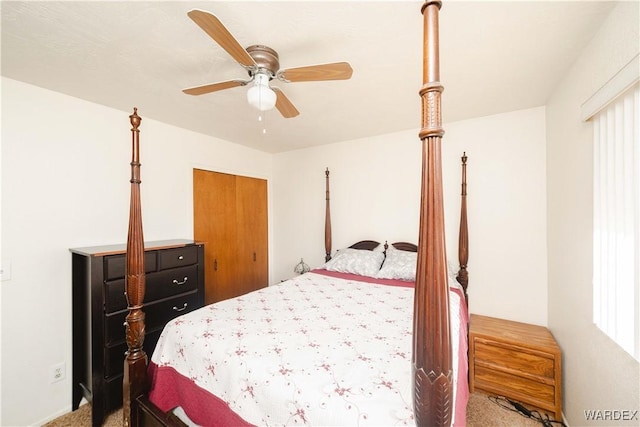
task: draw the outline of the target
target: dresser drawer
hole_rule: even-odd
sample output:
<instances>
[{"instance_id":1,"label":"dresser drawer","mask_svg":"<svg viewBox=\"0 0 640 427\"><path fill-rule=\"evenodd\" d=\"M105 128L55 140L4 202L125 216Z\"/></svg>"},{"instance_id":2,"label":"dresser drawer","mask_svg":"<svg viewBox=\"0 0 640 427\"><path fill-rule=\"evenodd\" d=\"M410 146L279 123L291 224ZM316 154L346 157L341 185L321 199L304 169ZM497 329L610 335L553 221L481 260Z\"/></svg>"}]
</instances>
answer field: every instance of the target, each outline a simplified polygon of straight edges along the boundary
<instances>
[{"instance_id":1,"label":"dresser drawer","mask_svg":"<svg viewBox=\"0 0 640 427\"><path fill-rule=\"evenodd\" d=\"M198 265L191 265L186 267L176 268L148 274L146 276L145 303L149 301L153 301L197 289L199 280L198 275ZM125 295L125 278L117 280L105 282L105 309L106 313L113 313L127 308L127 303Z\"/></svg>"},{"instance_id":2,"label":"dresser drawer","mask_svg":"<svg viewBox=\"0 0 640 427\"><path fill-rule=\"evenodd\" d=\"M114 347L104 347L104 376L106 379L117 375L122 375L127 345L123 341L123 343ZM143 345L144 350L150 360L156 345L163 330L158 330L150 333L146 333Z\"/></svg>"},{"instance_id":3,"label":"dresser drawer","mask_svg":"<svg viewBox=\"0 0 640 427\"><path fill-rule=\"evenodd\" d=\"M525 352L522 347L507 344L490 340L486 340L481 338L475 338L473 342L475 362L478 363L492 365L494 368L508 370L513 372L518 371L522 373L541 377L554 378L554 360L547 355L537 353L530 350Z\"/></svg>"},{"instance_id":4,"label":"dresser drawer","mask_svg":"<svg viewBox=\"0 0 640 427\"><path fill-rule=\"evenodd\" d=\"M113 410L122 406L123 398L123 376L122 374L104 381L104 400L103 405L106 415Z\"/></svg>"},{"instance_id":5,"label":"dresser drawer","mask_svg":"<svg viewBox=\"0 0 640 427\"><path fill-rule=\"evenodd\" d=\"M198 262L198 246L185 246L187 247L182 247L162 250L158 251L158 268L161 270L195 264Z\"/></svg>"},{"instance_id":6,"label":"dresser drawer","mask_svg":"<svg viewBox=\"0 0 640 427\"><path fill-rule=\"evenodd\" d=\"M104 280L112 280L122 278L124 278L126 273L126 257L124 254L104 256ZM157 270L156 256L156 252L145 252L145 272L147 273L152 272Z\"/></svg>"},{"instance_id":7,"label":"dresser drawer","mask_svg":"<svg viewBox=\"0 0 640 427\"><path fill-rule=\"evenodd\" d=\"M157 330L161 330L168 321L180 315L188 312L202 306L202 293L196 290L176 296L172 298L154 302L144 306L143 310L145 314L145 325L146 333L151 333ZM123 310L116 313L106 315L105 324L105 346L112 347L124 343L125 337L125 329L124 325L125 319L128 314L128 310Z\"/></svg>"}]
</instances>

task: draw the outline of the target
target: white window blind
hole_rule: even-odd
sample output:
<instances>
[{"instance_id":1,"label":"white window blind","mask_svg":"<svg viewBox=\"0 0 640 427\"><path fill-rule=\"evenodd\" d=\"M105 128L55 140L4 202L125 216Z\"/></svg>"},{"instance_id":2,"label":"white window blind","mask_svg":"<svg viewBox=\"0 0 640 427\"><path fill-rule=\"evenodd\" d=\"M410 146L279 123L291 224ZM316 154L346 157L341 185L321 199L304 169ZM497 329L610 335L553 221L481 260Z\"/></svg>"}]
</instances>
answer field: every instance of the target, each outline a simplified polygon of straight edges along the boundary
<instances>
[{"instance_id":1,"label":"white window blind","mask_svg":"<svg viewBox=\"0 0 640 427\"><path fill-rule=\"evenodd\" d=\"M639 269L640 249L639 241L640 219L640 83L633 86L592 117L594 124L594 237L593 247L594 323L636 359L640 360L640 303Z\"/></svg>"}]
</instances>

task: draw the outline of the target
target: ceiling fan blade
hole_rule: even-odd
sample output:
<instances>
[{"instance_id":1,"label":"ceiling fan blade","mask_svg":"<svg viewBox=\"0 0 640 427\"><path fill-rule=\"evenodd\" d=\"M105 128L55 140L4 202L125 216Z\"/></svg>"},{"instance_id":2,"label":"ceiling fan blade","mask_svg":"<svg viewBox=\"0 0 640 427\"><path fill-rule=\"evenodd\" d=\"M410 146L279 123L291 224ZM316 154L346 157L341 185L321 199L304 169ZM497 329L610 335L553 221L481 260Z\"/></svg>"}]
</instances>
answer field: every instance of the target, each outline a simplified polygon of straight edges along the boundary
<instances>
[{"instance_id":1,"label":"ceiling fan blade","mask_svg":"<svg viewBox=\"0 0 640 427\"><path fill-rule=\"evenodd\" d=\"M200 95L213 92L235 87L242 86L246 85L249 81L237 80L230 80L221 82L183 89L183 93L191 95Z\"/></svg>"},{"instance_id":2,"label":"ceiling fan blade","mask_svg":"<svg viewBox=\"0 0 640 427\"><path fill-rule=\"evenodd\" d=\"M352 75L353 71L348 62L338 62L337 63L333 63L294 68L287 69L279 71L277 74L278 79L287 82L322 81L327 80L344 80L349 79Z\"/></svg>"},{"instance_id":3,"label":"ceiling fan blade","mask_svg":"<svg viewBox=\"0 0 640 427\"><path fill-rule=\"evenodd\" d=\"M291 102L284 94L281 90L275 87L270 88L275 92L277 97L276 100L276 107L284 118L292 118L298 116L299 112Z\"/></svg>"},{"instance_id":4,"label":"ceiling fan blade","mask_svg":"<svg viewBox=\"0 0 640 427\"><path fill-rule=\"evenodd\" d=\"M216 16L208 12L197 9L193 9L186 14L199 26L238 62L245 67L253 67L257 66L254 60L242 46L238 42L220 21Z\"/></svg>"}]
</instances>

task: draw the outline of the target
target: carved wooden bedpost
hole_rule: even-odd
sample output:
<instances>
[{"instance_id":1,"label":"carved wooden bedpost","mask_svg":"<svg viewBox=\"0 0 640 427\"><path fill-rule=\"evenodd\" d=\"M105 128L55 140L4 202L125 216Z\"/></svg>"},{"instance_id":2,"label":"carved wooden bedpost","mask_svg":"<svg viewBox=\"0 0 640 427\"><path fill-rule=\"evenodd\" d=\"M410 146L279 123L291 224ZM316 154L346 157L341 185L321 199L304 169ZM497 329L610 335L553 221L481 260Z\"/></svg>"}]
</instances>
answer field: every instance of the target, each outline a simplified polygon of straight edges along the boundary
<instances>
[{"instance_id":1,"label":"carved wooden bedpost","mask_svg":"<svg viewBox=\"0 0 640 427\"><path fill-rule=\"evenodd\" d=\"M329 178L329 169L327 168L325 172L326 180L326 197L325 220L325 262L327 262L331 259L332 241L331 217L330 214L330 201Z\"/></svg>"},{"instance_id":2,"label":"carved wooden bedpost","mask_svg":"<svg viewBox=\"0 0 640 427\"><path fill-rule=\"evenodd\" d=\"M465 152L461 158L462 162L461 207L460 224L459 235L458 254L460 269L457 274L456 279L461 285L463 287L465 298L468 304L468 296L467 292L468 282L468 273L467 269L469 248L467 218L467 192L466 167L467 157Z\"/></svg>"},{"instance_id":3,"label":"carved wooden bedpost","mask_svg":"<svg viewBox=\"0 0 640 427\"><path fill-rule=\"evenodd\" d=\"M143 349L143 345L145 333L144 324L145 315L142 310L145 288L144 246L140 195L139 128L141 119L137 114L137 108L134 108L134 113L130 116L132 136L131 186L129 226L127 239L126 280L125 289L129 312L126 318L126 341L128 348L124 365L123 396L123 421L125 427L138 424L137 411L131 406L135 404L135 399L146 391L147 357Z\"/></svg>"},{"instance_id":4,"label":"carved wooden bedpost","mask_svg":"<svg viewBox=\"0 0 640 427\"><path fill-rule=\"evenodd\" d=\"M441 160L441 140L444 133L441 121L441 95L443 88L439 80L439 62L438 17L441 1L427 0L422 7L424 26L424 53L423 85L420 91L422 102L422 128L419 134L422 144L422 184L418 259L414 306L414 327L413 362L414 384L414 411L417 426L447 426L451 424L453 400L452 366L449 316L449 306L444 221Z\"/></svg>"}]
</instances>

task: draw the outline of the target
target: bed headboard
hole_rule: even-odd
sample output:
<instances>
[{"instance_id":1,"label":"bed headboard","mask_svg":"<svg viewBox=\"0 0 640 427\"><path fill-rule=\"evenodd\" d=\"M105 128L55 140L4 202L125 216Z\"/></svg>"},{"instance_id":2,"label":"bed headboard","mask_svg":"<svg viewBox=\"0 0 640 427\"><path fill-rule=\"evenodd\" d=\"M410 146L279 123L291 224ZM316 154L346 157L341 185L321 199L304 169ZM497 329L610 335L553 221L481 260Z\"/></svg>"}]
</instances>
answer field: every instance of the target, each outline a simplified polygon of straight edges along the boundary
<instances>
[{"instance_id":1,"label":"bed headboard","mask_svg":"<svg viewBox=\"0 0 640 427\"><path fill-rule=\"evenodd\" d=\"M458 261L459 269L456 276L457 282L462 286L465 299L468 305L468 273L467 266L469 254L469 245L467 215L467 177L466 170L468 158L465 151L461 158L462 171L461 182L461 208L459 224L458 247ZM331 227L330 198L329 179L330 173L327 167L325 173L326 188L325 223L325 262L331 260L331 238L332 232ZM355 243L348 247L354 249L373 250L378 247L380 243L374 240L364 240ZM418 246L412 243L406 242L396 242L391 245L399 250L414 252L418 252ZM386 252L389 244L385 241L384 250Z\"/></svg>"},{"instance_id":2,"label":"bed headboard","mask_svg":"<svg viewBox=\"0 0 640 427\"><path fill-rule=\"evenodd\" d=\"M367 250L373 250L377 248L380 244L379 242L372 240L365 240L354 243L353 245L352 245L348 247L354 249Z\"/></svg>"},{"instance_id":3,"label":"bed headboard","mask_svg":"<svg viewBox=\"0 0 640 427\"><path fill-rule=\"evenodd\" d=\"M395 242L397 243L392 243L392 246L396 249L411 252L417 252L418 248L416 244L405 242Z\"/></svg>"}]
</instances>

